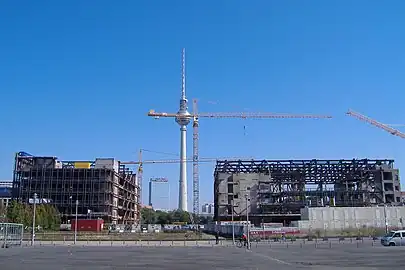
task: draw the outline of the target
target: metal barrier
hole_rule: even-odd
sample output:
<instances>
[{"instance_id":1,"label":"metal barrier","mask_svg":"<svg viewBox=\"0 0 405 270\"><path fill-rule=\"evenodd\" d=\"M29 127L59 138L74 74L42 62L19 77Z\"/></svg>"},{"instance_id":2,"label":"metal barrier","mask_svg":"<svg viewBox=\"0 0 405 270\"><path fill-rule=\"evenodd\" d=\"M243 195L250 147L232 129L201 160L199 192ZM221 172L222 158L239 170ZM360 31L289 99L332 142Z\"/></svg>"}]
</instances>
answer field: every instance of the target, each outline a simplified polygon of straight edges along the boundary
<instances>
[{"instance_id":1,"label":"metal barrier","mask_svg":"<svg viewBox=\"0 0 405 270\"><path fill-rule=\"evenodd\" d=\"M23 235L23 224L9 223L0 223L0 247L5 248L12 246L20 246L22 245Z\"/></svg>"}]
</instances>

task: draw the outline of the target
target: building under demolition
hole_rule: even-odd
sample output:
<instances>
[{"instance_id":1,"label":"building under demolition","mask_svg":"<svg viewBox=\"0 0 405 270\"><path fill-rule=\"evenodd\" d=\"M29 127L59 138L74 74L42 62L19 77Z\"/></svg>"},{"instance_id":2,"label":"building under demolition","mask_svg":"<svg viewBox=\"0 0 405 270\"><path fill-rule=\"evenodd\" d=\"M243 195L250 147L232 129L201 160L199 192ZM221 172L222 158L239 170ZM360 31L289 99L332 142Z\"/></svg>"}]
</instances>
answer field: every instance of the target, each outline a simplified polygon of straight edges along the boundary
<instances>
[{"instance_id":1,"label":"building under demolition","mask_svg":"<svg viewBox=\"0 0 405 270\"><path fill-rule=\"evenodd\" d=\"M78 218L102 218L106 223L119 224L136 224L139 220L139 187L136 174L112 158L98 158L94 161L61 161L54 157L43 157L33 156L24 152L16 153L13 181L13 199L29 203L33 202L34 194L37 194L36 203L49 203L57 207L62 217L62 223L75 218L76 210L76 199L78 203Z\"/></svg>"},{"instance_id":2,"label":"building under demolition","mask_svg":"<svg viewBox=\"0 0 405 270\"><path fill-rule=\"evenodd\" d=\"M264 222L288 222L300 219L300 209L306 207L340 206L345 207L354 206L359 207L386 204L396 205L401 203L401 193L398 169L394 169L394 160L371 160L367 159L339 160L317 160L281 160L217 161L214 176L214 219L218 221L231 219L232 211L235 219L246 219L247 210L251 221L257 224Z\"/></svg>"}]
</instances>

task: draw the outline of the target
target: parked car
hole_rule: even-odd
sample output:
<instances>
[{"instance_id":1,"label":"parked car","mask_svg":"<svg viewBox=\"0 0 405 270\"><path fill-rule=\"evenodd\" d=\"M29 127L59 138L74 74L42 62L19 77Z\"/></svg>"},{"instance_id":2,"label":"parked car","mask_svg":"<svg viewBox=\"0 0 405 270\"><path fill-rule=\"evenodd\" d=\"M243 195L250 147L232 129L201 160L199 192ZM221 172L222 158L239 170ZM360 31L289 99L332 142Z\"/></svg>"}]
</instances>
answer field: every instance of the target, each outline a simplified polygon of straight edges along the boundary
<instances>
[{"instance_id":1,"label":"parked car","mask_svg":"<svg viewBox=\"0 0 405 270\"><path fill-rule=\"evenodd\" d=\"M385 246L405 246L405 230L398 230L396 231L392 231L388 233L388 234L381 238L381 244Z\"/></svg>"}]
</instances>

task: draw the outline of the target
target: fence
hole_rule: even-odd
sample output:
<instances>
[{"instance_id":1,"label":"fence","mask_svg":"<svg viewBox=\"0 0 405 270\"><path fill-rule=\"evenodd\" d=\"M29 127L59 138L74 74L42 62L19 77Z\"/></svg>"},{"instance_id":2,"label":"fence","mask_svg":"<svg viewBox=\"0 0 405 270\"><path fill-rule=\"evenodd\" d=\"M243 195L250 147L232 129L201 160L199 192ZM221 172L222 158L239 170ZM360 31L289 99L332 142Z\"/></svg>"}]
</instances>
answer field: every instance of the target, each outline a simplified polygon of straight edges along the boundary
<instances>
[{"instance_id":1,"label":"fence","mask_svg":"<svg viewBox=\"0 0 405 270\"><path fill-rule=\"evenodd\" d=\"M9 223L0 223L0 247L5 248L12 246L20 246L22 245L23 235L23 225L21 224Z\"/></svg>"},{"instance_id":2,"label":"fence","mask_svg":"<svg viewBox=\"0 0 405 270\"><path fill-rule=\"evenodd\" d=\"M165 233L166 232L154 233L135 233L127 232L123 233L91 232L77 232L77 241L143 241L147 241L188 240L197 240L214 239L213 236L206 235L194 232L188 231L179 233L175 232L171 232ZM74 232L36 232L35 237L36 241L74 241ZM31 241L31 235L29 232L24 235L23 240L26 241Z\"/></svg>"}]
</instances>

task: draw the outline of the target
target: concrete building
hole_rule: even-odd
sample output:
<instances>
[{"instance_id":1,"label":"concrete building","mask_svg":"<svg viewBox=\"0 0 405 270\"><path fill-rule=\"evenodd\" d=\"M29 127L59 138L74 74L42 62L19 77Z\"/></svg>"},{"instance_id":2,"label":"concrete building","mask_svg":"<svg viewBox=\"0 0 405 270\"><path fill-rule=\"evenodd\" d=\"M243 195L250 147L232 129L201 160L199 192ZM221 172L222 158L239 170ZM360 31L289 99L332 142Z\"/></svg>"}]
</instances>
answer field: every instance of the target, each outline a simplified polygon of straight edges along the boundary
<instances>
[{"instance_id":1,"label":"concrete building","mask_svg":"<svg viewBox=\"0 0 405 270\"><path fill-rule=\"evenodd\" d=\"M405 191L402 191L401 194L402 203L404 203L405 205Z\"/></svg>"},{"instance_id":2,"label":"concrete building","mask_svg":"<svg viewBox=\"0 0 405 270\"><path fill-rule=\"evenodd\" d=\"M217 161L214 176L214 219L218 221L229 220L233 210L235 219L246 219L247 211L252 223L259 224L263 222L282 222L288 224L301 218L301 209L307 207L324 207L329 206L352 207L364 207L384 204L395 205L401 204L400 182L398 169L394 169L394 160L372 160L366 159L358 160L281 160Z\"/></svg>"},{"instance_id":3,"label":"concrete building","mask_svg":"<svg viewBox=\"0 0 405 270\"><path fill-rule=\"evenodd\" d=\"M18 152L15 158L15 166L13 182L13 199L29 203L33 202L34 194L37 193L37 203L49 203L57 207L62 216L62 223L66 223L75 217L76 199L78 202L78 218L102 218L108 224L135 224L139 222L139 187L135 173L130 170L113 158L98 158L94 161L61 161L54 157L44 157L34 156L24 152Z\"/></svg>"},{"instance_id":4,"label":"concrete building","mask_svg":"<svg viewBox=\"0 0 405 270\"><path fill-rule=\"evenodd\" d=\"M11 201L12 195L12 181L0 181L0 204L1 204L7 207Z\"/></svg>"}]
</instances>

